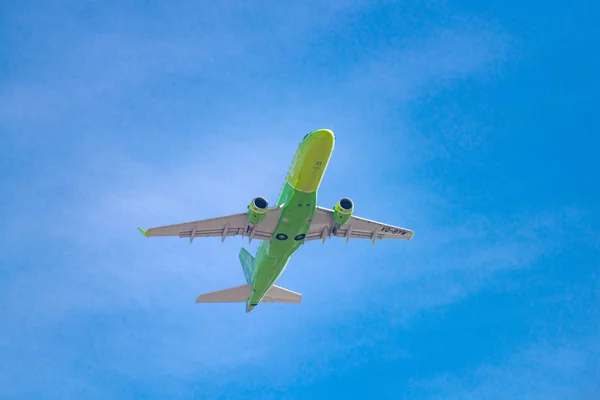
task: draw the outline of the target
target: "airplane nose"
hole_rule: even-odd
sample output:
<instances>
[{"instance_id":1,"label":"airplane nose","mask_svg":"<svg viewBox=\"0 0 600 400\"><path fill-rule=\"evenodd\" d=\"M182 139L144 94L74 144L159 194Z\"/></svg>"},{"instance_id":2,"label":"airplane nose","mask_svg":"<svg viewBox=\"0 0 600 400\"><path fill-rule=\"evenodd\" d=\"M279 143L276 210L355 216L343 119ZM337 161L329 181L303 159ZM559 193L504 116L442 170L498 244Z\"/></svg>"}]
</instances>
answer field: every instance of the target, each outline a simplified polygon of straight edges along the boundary
<instances>
[{"instance_id":1,"label":"airplane nose","mask_svg":"<svg viewBox=\"0 0 600 400\"><path fill-rule=\"evenodd\" d=\"M321 129L312 132L305 137L300 146L304 151L303 152L304 158L308 160L314 159L314 161L319 161L324 162L328 161L334 146L335 137L332 131L327 129ZM311 165L312 168L315 165Z\"/></svg>"},{"instance_id":2,"label":"airplane nose","mask_svg":"<svg viewBox=\"0 0 600 400\"><path fill-rule=\"evenodd\" d=\"M333 145L334 141L335 141L335 137L334 133L330 130L326 129L321 129L314 131L309 134L305 137L305 139L309 139L308 138L320 141L322 143L320 143L323 147L327 147L327 144Z\"/></svg>"},{"instance_id":3,"label":"airplane nose","mask_svg":"<svg viewBox=\"0 0 600 400\"><path fill-rule=\"evenodd\" d=\"M319 129L306 135L302 141L297 151L286 180L295 189L305 192L312 192L317 191L333 150L335 137L332 131L327 129Z\"/></svg>"}]
</instances>

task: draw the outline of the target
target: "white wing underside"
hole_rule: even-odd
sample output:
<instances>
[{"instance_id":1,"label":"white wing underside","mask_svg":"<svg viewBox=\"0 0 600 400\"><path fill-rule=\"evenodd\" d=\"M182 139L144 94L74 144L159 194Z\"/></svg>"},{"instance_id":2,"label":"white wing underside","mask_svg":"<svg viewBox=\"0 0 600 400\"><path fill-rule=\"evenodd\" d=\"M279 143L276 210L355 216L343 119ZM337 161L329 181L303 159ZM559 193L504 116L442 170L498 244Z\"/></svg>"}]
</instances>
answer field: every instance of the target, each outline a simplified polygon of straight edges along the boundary
<instances>
[{"instance_id":1,"label":"white wing underside","mask_svg":"<svg viewBox=\"0 0 600 400\"><path fill-rule=\"evenodd\" d=\"M196 237L220 237L224 241L226 237L235 236L247 236L250 240L254 239L270 241L276 228L282 213L282 207L269 208L263 222L253 227L248 225L248 213L243 213L220 217L152 228L142 232L148 237L163 236L174 236L182 238L189 238L190 242ZM342 237L346 239L368 239L374 243L378 240L386 239L409 240L414 235L412 230L386 224L358 217L352 215L347 223L341 226L336 226L333 221L333 210L317 206L309 230L306 235L305 241L318 240L324 241L331 237Z\"/></svg>"},{"instance_id":2,"label":"white wing underside","mask_svg":"<svg viewBox=\"0 0 600 400\"><path fill-rule=\"evenodd\" d=\"M333 221L334 211L332 210L317 206L311 225L305 240L320 240L324 242L328 237L343 237L347 240L352 239L370 239L374 244L376 240L389 239L410 240L414 234L412 230L395 226L389 225L359 217L351 216L348 222L342 226L336 227Z\"/></svg>"},{"instance_id":3,"label":"white wing underside","mask_svg":"<svg viewBox=\"0 0 600 400\"><path fill-rule=\"evenodd\" d=\"M281 216L282 208L279 207L269 208L266 216L261 223L252 228L248 224L248 213L243 213L220 217L152 228L144 232L144 235L149 237L160 236L177 236L181 238L189 238L191 242L194 238L201 237L220 237L223 241L226 237L233 236L248 236L252 239L267 240L271 240L274 231Z\"/></svg>"}]
</instances>

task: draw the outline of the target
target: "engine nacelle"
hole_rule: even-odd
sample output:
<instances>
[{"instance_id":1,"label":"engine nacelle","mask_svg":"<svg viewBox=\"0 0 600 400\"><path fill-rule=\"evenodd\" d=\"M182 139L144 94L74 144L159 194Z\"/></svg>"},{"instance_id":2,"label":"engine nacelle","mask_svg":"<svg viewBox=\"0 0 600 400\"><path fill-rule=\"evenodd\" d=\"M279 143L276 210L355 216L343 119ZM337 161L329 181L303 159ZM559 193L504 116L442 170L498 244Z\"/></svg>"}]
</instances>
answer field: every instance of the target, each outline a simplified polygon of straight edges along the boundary
<instances>
[{"instance_id":1,"label":"engine nacelle","mask_svg":"<svg viewBox=\"0 0 600 400\"><path fill-rule=\"evenodd\" d=\"M248 207L248 222L253 225L259 224L265 217L267 213L268 207L268 201L263 197L255 197L251 202Z\"/></svg>"},{"instance_id":2,"label":"engine nacelle","mask_svg":"<svg viewBox=\"0 0 600 400\"><path fill-rule=\"evenodd\" d=\"M352 200L348 198L343 198L338 201L334 207L334 225L341 226L347 223L351 216L354 210L354 204Z\"/></svg>"}]
</instances>

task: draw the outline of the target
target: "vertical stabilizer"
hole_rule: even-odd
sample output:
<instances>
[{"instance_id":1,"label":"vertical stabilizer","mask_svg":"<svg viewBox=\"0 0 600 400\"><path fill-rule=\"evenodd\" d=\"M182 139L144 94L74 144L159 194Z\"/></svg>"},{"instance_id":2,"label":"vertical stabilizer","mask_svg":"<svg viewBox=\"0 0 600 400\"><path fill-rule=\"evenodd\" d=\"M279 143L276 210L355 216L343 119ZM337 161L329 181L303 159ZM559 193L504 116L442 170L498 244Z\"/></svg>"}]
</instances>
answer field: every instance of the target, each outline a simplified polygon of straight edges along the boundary
<instances>
[{"instance_id":1,"label":"vertical stabilizer","mask_svg":"<svg viewBox=\"0 0 600 400\"><path fill-rule=\"evenodd\" d=\"M244 272L245 278L247 283L251 283L254 277L255 269L255 259L246 249L242 248L239 254L239 258Z\"/></svg>"}]
</instances>

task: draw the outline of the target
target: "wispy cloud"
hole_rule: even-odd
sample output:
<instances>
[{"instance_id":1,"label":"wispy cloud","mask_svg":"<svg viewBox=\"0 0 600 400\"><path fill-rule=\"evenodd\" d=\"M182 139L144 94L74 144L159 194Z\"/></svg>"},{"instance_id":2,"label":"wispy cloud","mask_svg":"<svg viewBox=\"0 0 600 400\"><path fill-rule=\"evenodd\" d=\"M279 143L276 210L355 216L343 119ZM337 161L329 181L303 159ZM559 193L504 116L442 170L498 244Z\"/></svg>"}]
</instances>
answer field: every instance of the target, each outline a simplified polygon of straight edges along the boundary
<instances>
[{"instance_id":1,"label":"wispy cloud","mask_svg":"<svg viewBox=\"0 0 600 400\"><path fill-rule=\"evenodd\" d=\"M193 21L144 37L149 20L126 29L119 18L103 29L85 26L74 11L65 12L69 25L79 35L67 38L45 64L45 71L13 79L0 97L0 121L11 135L10 146L44 158L48 165L26 171L27 181L15 175L5 220L11 234L3 236L3 262L12 264L1 294L7 325L0 338L6 356L0 367L9 371L0 386L14 385L13 393L24 393L32 363L39 370L38 383L45 386L62 375L69 393L97 390L96 395L110 393L85 375L86 357L97 357L96 370L135 380L171 376L184 380L232 382L236 372L249 365L272 376L273 386L300 379L317 380L335 372L327 362L333 359L353 359L346 369L366 361L365 350L377 343L389 360L409 357L412 351L396 344L388 331L372 332L366 338L353 328L376 315L387 321L389 330L409 324L420 313L460 301L487 286L502 272L528 267L562 246L566 232L581 218L574 210L498 215L452 215L457 209L451 202L416 180L411 170L432 157L408 114L397 110L412 100L429 96L461 79L484 75L501 63L508 47L506 36L498 29L473 20L441 25L418 37L395 38L370 45L349 67L340 68L334 62L339 53L320 52L324 66L309 79L298 71L327 31L343 30L361 18L354 11L366 5L358 2L348 11L340 2L309 11L305 6L275 10L256 23L258 30L243 27L248 8L222 6L200 17L204 28L195 30ZM249 318L241 309L219 304L208 310L192 303L200 292L234 285L242 277L236 256L242 240L186 242L178 239L144 239L134 229L242 211L253 196L264 195L274 202L301 134L318 127L332 127L338 134L337 149L319 200L324 204L350 192L360 206L360 216L394 222L417 230L411 243L352 243L310 244L299 253L281 281L306 295L302 308L264 307ZM460 390L459 378L447 374L437 379L453 390ZM384 184L384 172L397 170L401 185ZM507 374L489 365L476 374ZM289 359L312 370L301 376ZM296 371L299 377L274 375L273 371ZM279 61L283 68L271 73L268 66ZM69 344L76 340L83 342L80 353ZM166 22L179 17L164 9ZM384 121L397 112L393 126ZM459 136L467 144L478 139ZM17 258L28 268L17 269Z\"/></svg>"},{"instance_id":2,"label":"wispy cloud","mask_svg":"<svg viewBox=\"0 0 600 400\"><path fill-rule=\"evenodd\" d=\"M504 361L484 364L468 375L459 377L451 374L445 374L431 381L411 383L411 398L450 399L553 399L557 398L582 399L592 399L598 392L598 364L596 360L598 356L598 348L595 339L590 339L582 346L571 343L544 343L520 350Z\"/></svg>"}]
</instances>

